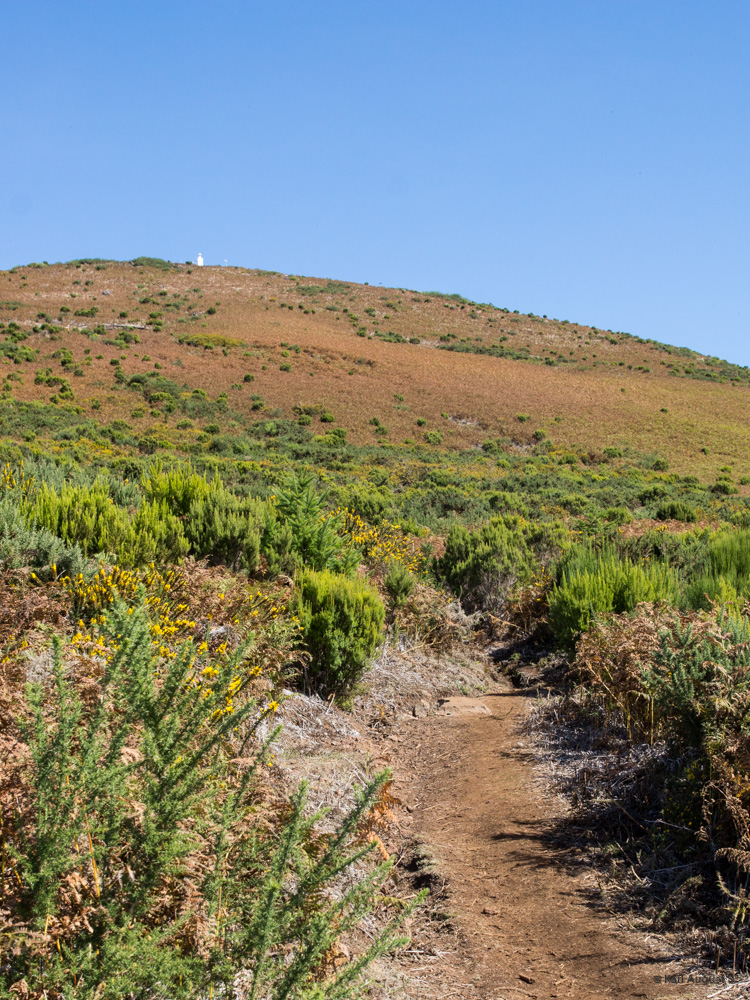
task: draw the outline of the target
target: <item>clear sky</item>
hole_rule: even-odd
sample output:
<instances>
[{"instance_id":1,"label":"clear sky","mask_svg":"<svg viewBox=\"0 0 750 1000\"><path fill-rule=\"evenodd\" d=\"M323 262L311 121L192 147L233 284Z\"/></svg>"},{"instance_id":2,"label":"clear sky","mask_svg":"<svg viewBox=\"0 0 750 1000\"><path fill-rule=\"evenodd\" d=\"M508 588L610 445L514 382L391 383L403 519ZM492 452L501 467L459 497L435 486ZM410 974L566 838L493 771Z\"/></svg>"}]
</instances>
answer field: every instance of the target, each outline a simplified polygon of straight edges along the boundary
<instances>
[{"instance_id":1,"label":"clear sky","mask_svg":"<svg viewBox=\"0 0 750 1000\"><path fill-rule=\"evenodd\" d=\"M650 337L750 364L750 57L750 4L745 0L324 0L111 1L2 2L2 92L0 110L0 267L89 256L126 259L141 255L229 264L418 289L458 292L479 301Z\"/></svg>"}]
</instances>

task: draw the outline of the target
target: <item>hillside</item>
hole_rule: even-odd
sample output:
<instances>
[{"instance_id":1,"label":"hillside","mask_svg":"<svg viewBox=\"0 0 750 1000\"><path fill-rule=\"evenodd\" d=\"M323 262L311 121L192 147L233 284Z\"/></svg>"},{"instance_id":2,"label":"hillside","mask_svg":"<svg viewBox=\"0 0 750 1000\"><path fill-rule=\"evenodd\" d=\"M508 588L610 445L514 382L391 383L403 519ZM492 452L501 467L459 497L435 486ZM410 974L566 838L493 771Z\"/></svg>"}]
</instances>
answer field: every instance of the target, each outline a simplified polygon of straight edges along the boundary
<instances>
[{"instance_id":1,"label":"hillside","mask_svg":"<svg viewBox=\"0 0 750 1000\"><path fill-rule=\"evenodd\" d=\"M733 990L749 961L747 887L750 876L750 371L729 363L626 335L466 301L459 296L141 258L129 263L93 259L0 272L0 828L5 868L0 887L0 994L48 1000L226 996L358 1000L369 968L372 1000L432 1000L513 995L663 997L659 984L691 971Z\"/></svg>"},{"instance_id":2,"label":"hillside","mask_svg":"<svg viewBox=\"0 0 750 1000\"><path fill-rule=\"evenodd\" d=\"M612 446L667 459L671 470L713 478L728 464L739 477L750 474L749 370L722 361L615 332L466 301L459 296L417 292L235 268L88 261L20 267L0 275L0 330L4 397L22 401L53 401L105 424L120 418L139 436L155 431L179 450L192 450L202 430L218 422L222 430L255 425L271 416L296 420L301 411L330 412L353 444L404 443L461 451L503 436L522 448L533 443L533 432L544 430L556 447L598 451ZM170 400L201 389L211 401L226 395L225 414L219 421L209 407L179 406L169 415ZM186 415L193 418L193 428L175 426ZM140 397L143 385L150 387L146 407Z\"/></svg>"}]
</instances>

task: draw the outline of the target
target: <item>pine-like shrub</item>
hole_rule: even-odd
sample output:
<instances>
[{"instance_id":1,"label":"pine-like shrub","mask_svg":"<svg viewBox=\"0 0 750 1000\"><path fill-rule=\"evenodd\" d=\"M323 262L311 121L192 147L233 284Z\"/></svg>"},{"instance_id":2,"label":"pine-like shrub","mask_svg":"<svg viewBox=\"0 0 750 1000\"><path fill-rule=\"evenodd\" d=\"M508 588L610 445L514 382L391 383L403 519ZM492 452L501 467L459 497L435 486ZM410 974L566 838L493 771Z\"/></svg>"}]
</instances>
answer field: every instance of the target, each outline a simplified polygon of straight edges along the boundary
<instances>
[{"instance_id":1,"label":"pine-like shrub","mask_svg":"<svg viewBox=\"0 0 750 1000\"><path fill-rule=\"evenodd\" d=\"M303 567L318 571L327 569L341 573L351 574L359 562L359 554L341 533L342 519L340 515L329 515L326 510L326 495L317 488L313 475L300 475L292 478L284 489L277 494L275 508L268 516L261 541L262 551L272 572L291 571Z\"/></svg>"},{"instance_id":2,"label":"pine-like shrub","mask_svg":"<svg viewBox=\"0 0 750 1000\"><path fill-rule=\"evenodd\" d=\"M562 645L572 647L580 634L586 632L595 617L612 612L620 614L631 611L641 602L662 601L675 603L679 597L680 591L678 576L665 564L656 562L643 565L631 562L627 557L621 557L611 548L599 553L587 546L578 546L562 558L557 575L557 582L549 594L549 622L555 636Z\"/></svg>"},{"instance_id":3,"label":"pine-like shrub","mask_svg":"<svg viewBox=\"0 0 750 1000\"><path fill-rule=\"evenodd\" d=\"M411 906L387 925L362 954L335 969L328 960L335 943L375 907L388 864L363 871L362 824L388 775L380 775L369 784L338 828L322 836L301 788L285 806L265 807L254 776L266 757L269 742L258 739L258 726L275 708L252 697L252 640L232 653L213 656L190 640L166 656L143 603L130 608L120 601L104 617L94 654L74 656L57 640L48 676L31 686L16 718L6 712L0 720L0 742L14 751L4 762L0 784L0 835L3 847L2 897L3 929L0 994L51 1000L114 1000L136 997L165 1000L234 995L239 974L245 997L308 1000L361 997L360 975L369 962L401 941L395 927Z\"/></svg>"},{"instance_id":4,"label":"pine-like shrub","mask_svg":"<svg viewBox=\"0 0 750 1000\"><path fill-rule=\"evenodd\" d=\"M384 606L376 590L362 580L348 578L325 570L321 572L310 570L300 573L297 579L293 605L302 627L304 649L309 655L309 663L304 666L304 679L306 688L324 693L348 693L364 672L382 640L381 632L385 615Z\"/></svg>"}]
</instances>

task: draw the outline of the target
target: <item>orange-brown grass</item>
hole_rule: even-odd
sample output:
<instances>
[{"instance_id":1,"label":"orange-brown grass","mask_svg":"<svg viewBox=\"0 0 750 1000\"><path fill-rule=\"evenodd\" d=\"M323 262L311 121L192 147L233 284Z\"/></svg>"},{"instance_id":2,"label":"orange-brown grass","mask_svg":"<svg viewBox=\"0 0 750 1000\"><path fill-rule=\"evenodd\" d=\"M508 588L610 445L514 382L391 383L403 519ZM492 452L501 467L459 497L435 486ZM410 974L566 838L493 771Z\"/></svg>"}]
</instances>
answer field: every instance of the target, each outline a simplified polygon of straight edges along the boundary
<instances>
[{"instance_id":1,"label":"orange-brown grass","mask_svg":"<svg viewBox=\"0 0 750 1000\"><path fill-rule=\"evenodd\" d=\"M31 334L24 344L41 349L37 360L20 365L0 364L0 375L21 371L24 383L12 382L14 399L47 399L56 390L32 384L36 369L49 367L70 381L78 404L86 410L98 399L97 419L125 418L140 432L154 424L140 396L115 384L110 360L121 356L125 375L161 368L161 373L180 384L203 389L213 398L226 391L230 407L252 419L268 419L262 410L251 410L251 394L262 396L265 406L292 418L294 405L318 405L330 410L355 444L376 442L374 416L388 429L387 442L423 441L425 431L440 430L446 447L462 449L504 434L524 443L535 429L545 428L556 446L599 449L612 444L667 455L674 470L712 476L723 464L732 464L735 476L750 474L750 418L747 386L674 377L666 369L675 360L657 347L582 326L466 305L439 296L233 268L176 266L172 271L110 263L104 270L63 265L0 272L0 322L16 321L28 332L44 312L61 331L57 340L45 332ZM528 346L534 355L576 356L576 363L553 366L503 358L438 350L441 335L492 342L506 335L505 347ZM83 336L79 329L102 323L111 339L126 327L139 335L140 343L123 350ZM177 338L209 334L246 344L211 350L179 343ZM63 371L51 355L60 347L68 347L85 373L79 378ZM419 344L385 342L370 336L376 330L419 340ZM148 325L150 312L162 312L163 329L155 331ZM98 307L96 318L74 317L74 311ZM91 348L92 366L83 368L84 348ZM147 411L142 419L129 416L139 406ZM163 308L181 296L178 311ZM282 343L299 347L284 357ZM7 302L21 303L16 309L1 308ZM312 285L324 290L302 295ZM71 309L59 319L61 305Z\"/></svg>"}]
</instances>

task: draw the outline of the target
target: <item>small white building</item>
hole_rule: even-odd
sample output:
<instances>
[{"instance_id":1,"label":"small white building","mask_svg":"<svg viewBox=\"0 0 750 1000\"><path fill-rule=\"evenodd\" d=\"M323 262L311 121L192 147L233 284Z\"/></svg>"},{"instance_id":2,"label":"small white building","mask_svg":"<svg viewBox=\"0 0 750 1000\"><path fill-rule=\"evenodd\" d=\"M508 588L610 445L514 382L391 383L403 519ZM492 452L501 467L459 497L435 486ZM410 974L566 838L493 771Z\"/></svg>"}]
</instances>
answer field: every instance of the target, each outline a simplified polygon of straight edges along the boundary
<instances>
[{"instance_id":1,"label":"small white building","mask_svg":"<svg viewBox=\"0 0 750 1000\"><path fill-rule=\"evenodd\" d=\"M199 253L197 257L197 262L196 260L197 266L203 267L204 261L201 253Z\"/></svg>"}]
</instances>

